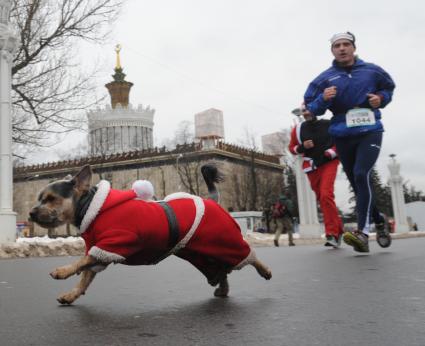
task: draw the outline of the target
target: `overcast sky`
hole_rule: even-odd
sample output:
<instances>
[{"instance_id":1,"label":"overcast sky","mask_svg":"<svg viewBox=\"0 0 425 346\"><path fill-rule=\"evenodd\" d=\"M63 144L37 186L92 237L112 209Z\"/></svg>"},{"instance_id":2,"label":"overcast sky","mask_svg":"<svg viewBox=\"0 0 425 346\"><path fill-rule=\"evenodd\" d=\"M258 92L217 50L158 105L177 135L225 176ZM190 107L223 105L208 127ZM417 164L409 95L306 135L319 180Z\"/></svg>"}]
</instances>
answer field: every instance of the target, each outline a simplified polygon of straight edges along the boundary
<instances>
[{"instance_id":1,"label":"overcast sky","mask_svg":"<svg viewBox=\"0 0 425 346\"><path fill-rule=\"evenodd\" d=\"M114 28L110 43L101 48L86 46L84 55L90 59L98 59L104 67L104 75L99 78L99 86L109 82L115 62L114 44L122 44L121 62L128 81L134 82L129 101L134 105L141 103L156 108L154 134L155 141L159 146L164 139L172 136L179 122L193 119L195 113L213 107L224 111L226 142L237 142L243 138L246 129L258 136L258 144L262 135L290 127L293 121L290 111L299 105L309 82L321 72L330 66L332 60L329 39L333 33L349 30L356 35L358 56L366 61L376 63L389 72L397 85L392 103L383 110L383 120L386 131L378 168L384 181L388 176L388 154L395 153L402 166L401 175L417 188L425 190L425 162L423 153L425 145L423 101L425 77L425 2L418 0L403 1L385 0L329 1L283 0L216 0L212 1L194 0L128 0Z\"/></svg>"}]
</instances>

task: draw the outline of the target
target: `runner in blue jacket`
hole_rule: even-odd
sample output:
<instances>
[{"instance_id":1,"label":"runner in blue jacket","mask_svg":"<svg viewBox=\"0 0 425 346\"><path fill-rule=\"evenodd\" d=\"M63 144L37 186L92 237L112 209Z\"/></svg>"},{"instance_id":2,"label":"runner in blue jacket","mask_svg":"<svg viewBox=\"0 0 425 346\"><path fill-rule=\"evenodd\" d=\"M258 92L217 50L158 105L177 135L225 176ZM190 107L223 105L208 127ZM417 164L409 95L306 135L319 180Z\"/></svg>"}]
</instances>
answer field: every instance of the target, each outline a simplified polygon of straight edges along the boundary
<instances>
[{"instance_id":1,"label":"runner in blue jacket","mask_svg":"<svg viewBox=\"0 0 425 346\"><path fill-rule=\"evenodd\" d=\"M363 61L355 56L355 38L353 34L347 32L334 35L331 39L331 49L335 59L331 67L322 73L310 83L304 97L305 107L304 114L322 115L329 109L333 114L329 131L334 138L339 157L356 197L356 206L358 218L358 231L344 233L344 241L358 252L369 252L368 237L371 223L373 219L377 233L377 240L380 246L387 247L392 243L384 217L377 209L374 203L370 178L370 172L378 157L381 148L383 128L380 109L385 107L392 100L392 96L395 85L389 74L380 67Z\"/></svg>"}]
</instances>

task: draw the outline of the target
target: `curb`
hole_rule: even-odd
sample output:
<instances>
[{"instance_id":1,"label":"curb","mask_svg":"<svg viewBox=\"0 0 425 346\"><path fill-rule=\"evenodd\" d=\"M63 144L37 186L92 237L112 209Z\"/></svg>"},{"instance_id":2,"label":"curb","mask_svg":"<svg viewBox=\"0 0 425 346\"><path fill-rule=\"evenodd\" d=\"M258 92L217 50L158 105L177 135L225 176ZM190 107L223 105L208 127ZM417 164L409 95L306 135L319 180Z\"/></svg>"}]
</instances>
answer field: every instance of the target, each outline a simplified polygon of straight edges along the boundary
<instances>
[{"instance_id":1,"label":"curb","mask_svg":"<svg viewBox=\"0 0 425 346\"><path fill-rule=\"evenodd\" d=\"M274 247L274 234L251 233L244 235L244 238L251 246L256 247ZM297 245L319 245L324 244L324 236L319 238L303 238L298 235L300 234L294 234L294 243ZM421 231L411 231L413 232L401 233L390 233L393 240L397 239L420 238L425 237L425 232ZM286 234L282 234L279 240L280 247L288 247L288 239ZM376 234L371 234L368 240L376 241Z\"/></svg>"}]
</instances>

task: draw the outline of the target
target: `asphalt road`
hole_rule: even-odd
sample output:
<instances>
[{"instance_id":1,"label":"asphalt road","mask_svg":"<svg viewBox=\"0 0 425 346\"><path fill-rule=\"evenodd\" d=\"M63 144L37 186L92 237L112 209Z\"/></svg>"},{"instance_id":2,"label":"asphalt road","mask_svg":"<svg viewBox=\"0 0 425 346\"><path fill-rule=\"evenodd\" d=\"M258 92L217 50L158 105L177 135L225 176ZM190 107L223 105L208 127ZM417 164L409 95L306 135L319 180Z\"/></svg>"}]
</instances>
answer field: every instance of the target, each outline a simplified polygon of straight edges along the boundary
<instances>
[{"instance_id":1,"label":"asphalt road","mask_svg":"<svg viewBox=\"0 0 425 346\"><path fill-rule=\"evenodd\" d=\"M228 299L213 298L213 291L201 274L184 261L173 256L154 267L140 267L112 266L98 276L86 294L72 306L59 306L55 299L58 294L71 288L77 280L55 281L48 276L49 270L76 259L71 257L0 260L0 345L148 345L198 345L232 345L278 346L285 345L425 345L425 238L396 240L390 249L380 249L373 241L370 255L357 255L350 249L328 250L321 246L306 246L274 248L257 248L258 256L273 269L273 279L268 282L258 276L253 268L249 267L230 276L231 293Z\"/></svg>"}]
</instances>

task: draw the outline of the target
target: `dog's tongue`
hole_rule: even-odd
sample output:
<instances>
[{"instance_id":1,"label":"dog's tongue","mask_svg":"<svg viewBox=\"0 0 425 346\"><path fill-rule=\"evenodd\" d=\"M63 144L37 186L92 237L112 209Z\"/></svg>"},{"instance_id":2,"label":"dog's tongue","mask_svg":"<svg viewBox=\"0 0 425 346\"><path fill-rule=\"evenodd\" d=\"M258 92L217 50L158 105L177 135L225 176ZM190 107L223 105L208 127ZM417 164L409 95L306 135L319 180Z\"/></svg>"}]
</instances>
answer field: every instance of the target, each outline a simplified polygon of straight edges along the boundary
<instances>
[{"instance_id":1,"label":"dog's tongue","mask_svg":"<svg viewBox=\"0 0 425 346\"><path fill-rule=\"evenodd\" d=\"M136 193L132 190L120 191L122 190L115 190L111 189L107 197L100 210L101 212L125 202L129 200L131 200L137 197Z\"/></svg>"}]
</instances>

